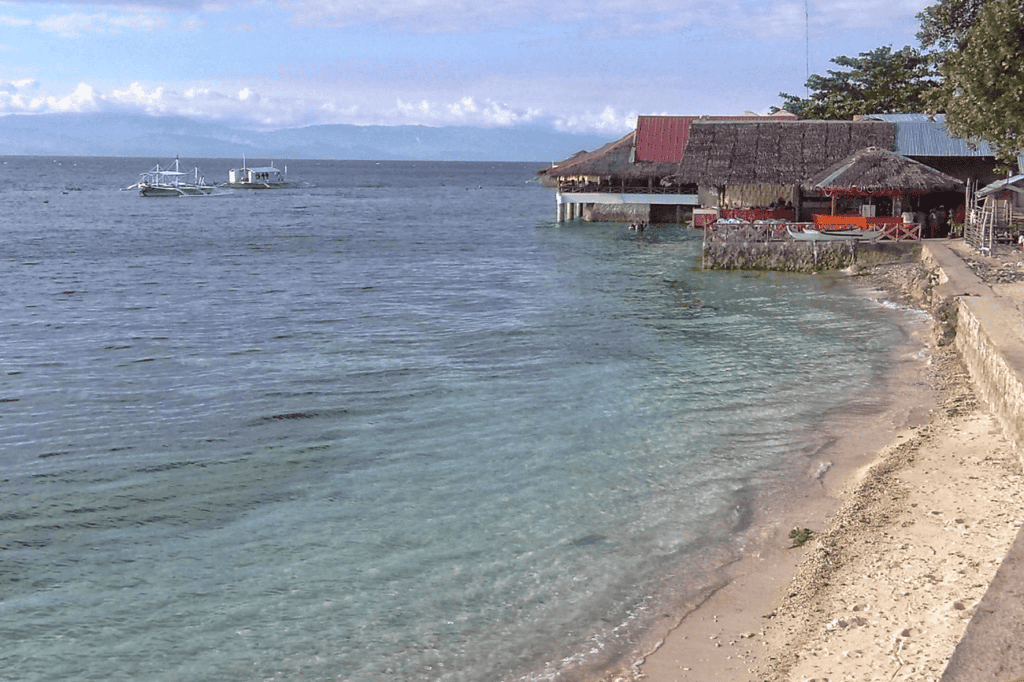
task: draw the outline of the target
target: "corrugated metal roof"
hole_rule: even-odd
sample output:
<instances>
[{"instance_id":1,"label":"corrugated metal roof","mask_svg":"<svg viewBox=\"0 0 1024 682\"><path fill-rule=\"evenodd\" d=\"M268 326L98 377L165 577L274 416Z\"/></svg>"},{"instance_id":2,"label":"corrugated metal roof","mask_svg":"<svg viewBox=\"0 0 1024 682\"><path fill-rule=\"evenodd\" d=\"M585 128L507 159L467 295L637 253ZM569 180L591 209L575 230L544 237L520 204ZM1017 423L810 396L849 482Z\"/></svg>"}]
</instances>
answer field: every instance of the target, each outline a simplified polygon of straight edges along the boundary
<instances>
[{"instance_id":1,"label":"corrugated metal roof","mask_svg":"<svg viewBox=\"0 0 1024 682\"><path fill-rule=\"evenodd\" d=\"M779 118L756 115L730 116L683 116L643 115L638 117L636 132L636 160L665 163L678 163L682 160L689 136L690 124L695 121L714 121L729 122L787 120L787 118Z\"/></svg>"},{"instance_id":2,"label":"corrugated metal roof","mask_svg":"<svg viewBox=\"0 0 1024 682\"><path fill-rule=\"evenodd\" d=\"M1020 188L1024 182L1024 174L1019 174L1014 176L994 182L977 191L977 196L984 196L1006 189L1012 190L1020 193L1024 193L1024 189Z\"/></svg>"},{"instance_id":3,"label":"corrugated metal roof","mask_svg":"<svg viewBox=\"0 0 1024 682\"><path fill-rule=\"evenodd\" d=\"M863 117L866 119L879 120L890 122L910 122L928 120L930 115L918 113L890 113L886 114L874 114ZM944 115L940 114L936 117L944 117Z\"/></svg>"},{"instance_id":4,"label":"corrugated metal roof","mask_svg":"<svg viewBox=\"0 0 1024 682\"><path fill-rule=\"evenodd\" d=\"M647 161L676 163L681 160L688 139L690 123L694 117L690 116L639 116L637 123L636 156L637 161Z\"/></svg>"},{"instance_id":5,"label":"corrugated metal roof","mask_svg":"<svg viewBox=\"0 0 1024 682\"><path fill-rule=\"evenodd\" d=\"M877 114L866 118L894 123L896 127L896 152L906 156L927 156L942 157L951 156L974 157L990 157L994 154L988 142L979 141L971 147L966 140L951 135L947 129L944 114L938 114L933 117L923 114Z\"/></svg>"}]
</instances>

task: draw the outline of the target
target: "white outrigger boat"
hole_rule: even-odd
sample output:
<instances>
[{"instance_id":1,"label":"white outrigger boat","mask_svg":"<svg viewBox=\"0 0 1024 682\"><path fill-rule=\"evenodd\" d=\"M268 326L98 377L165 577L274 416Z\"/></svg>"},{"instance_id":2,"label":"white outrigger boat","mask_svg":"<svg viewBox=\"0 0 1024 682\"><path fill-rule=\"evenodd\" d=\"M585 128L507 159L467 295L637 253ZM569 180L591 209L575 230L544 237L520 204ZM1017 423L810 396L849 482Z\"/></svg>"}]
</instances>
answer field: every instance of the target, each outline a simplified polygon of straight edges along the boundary
<instances>
[{"instance_id":1,"label":"white outrigger boat","mask_svg":"<svg viewBox=\"0 0 1024 682\"><path fill-rule=\"evenodd\" d=\"M794 240L803 241L841 241L858 240L873 241L878 239L885 233L885 229L863 229L856 227L825 229L818 229L807 227L800 229L795 229L791 226L787 226L788 233Z\"/></svg>"},{"instance_id":2,"label":"white outrigger boat","mask_svg":"<svg viewBox=\"0 0 1024 682\"><path fill-rule=\"evenodd\" d=\"M201 196L211 194L216 186L206 184L204 177L200 175L198 167L191 171L182 171L177 157L172 166L162 169L158 163L152 170L141 174L142 178L139 182L124 189L138 189L142 197L188 196Z\"/></svg>"},{"instance_id":3,"label":"white outrigger boat","mask_svg":"<svg viewBox=\"0 0 1024 682\"><path fill-rule=\"evenodd\" d=\"M273 161L270 166L250 168L246 166L245 158L243 155L243 166L239 169L230 169L228 175L228 181L220 186L236 189L272 189L295 188L300 186L296 183L287 181L285 177L287 167L282 171L273 166Z\"/></svg>"}]
</instances>

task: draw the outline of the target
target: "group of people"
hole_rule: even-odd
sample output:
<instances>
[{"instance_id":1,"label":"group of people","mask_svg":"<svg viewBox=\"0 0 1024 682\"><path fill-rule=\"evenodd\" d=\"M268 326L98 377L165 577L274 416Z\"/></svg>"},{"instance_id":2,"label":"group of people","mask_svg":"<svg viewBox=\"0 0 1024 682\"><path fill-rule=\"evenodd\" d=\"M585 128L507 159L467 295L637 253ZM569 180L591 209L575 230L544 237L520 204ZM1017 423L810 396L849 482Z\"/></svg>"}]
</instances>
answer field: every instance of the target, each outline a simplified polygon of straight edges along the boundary
<instances>
[{"instance_id":1,"label":"group of people","mask_svg":"<svg viewBox=\"0 0 1024 682\"><path fill-rule=\"evenodd\" d=\"M770 210L790 210L794 209L794 205L791 201L787 201L780 197L775 201L769 204L767 208Z\"/></svg>"},{"instance_id":2,"label":"group of people","mask_svg":"<svg viewBox=\"0 0 1024 682\"><path fill-rule=\"evenodd\" d=\"M963 223L965 210L962 205L950 212L943 204L930 210L926 213L921 209L916 210L914 218L915 222L922 225L922 237L940 237L948 235L950 231L951 222Z\"/></svg>"}]
</instances>

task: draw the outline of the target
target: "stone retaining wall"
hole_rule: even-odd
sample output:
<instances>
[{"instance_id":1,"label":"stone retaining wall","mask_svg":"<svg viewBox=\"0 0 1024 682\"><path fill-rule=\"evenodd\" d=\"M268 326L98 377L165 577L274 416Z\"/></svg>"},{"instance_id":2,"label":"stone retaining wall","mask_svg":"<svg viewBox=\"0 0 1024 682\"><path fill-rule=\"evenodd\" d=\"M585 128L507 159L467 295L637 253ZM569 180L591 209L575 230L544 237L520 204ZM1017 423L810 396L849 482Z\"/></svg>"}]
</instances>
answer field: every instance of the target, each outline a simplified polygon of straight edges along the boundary
<instances>
[{"instance_id":1,"label":"stone retaining wall","mask_svg":"<svg viewBox=\"0 0 1024 682\"><path fill-rule=\"evenodd\" d=\"M852 241L792 241L724 241L705 241L703 248L702 264L705 269L743 269L809 273L844 269L855 265L866 266L889 260L899 259L917 246L918 242L877 242L873 243Z\"/></svg>"}]
</instances>

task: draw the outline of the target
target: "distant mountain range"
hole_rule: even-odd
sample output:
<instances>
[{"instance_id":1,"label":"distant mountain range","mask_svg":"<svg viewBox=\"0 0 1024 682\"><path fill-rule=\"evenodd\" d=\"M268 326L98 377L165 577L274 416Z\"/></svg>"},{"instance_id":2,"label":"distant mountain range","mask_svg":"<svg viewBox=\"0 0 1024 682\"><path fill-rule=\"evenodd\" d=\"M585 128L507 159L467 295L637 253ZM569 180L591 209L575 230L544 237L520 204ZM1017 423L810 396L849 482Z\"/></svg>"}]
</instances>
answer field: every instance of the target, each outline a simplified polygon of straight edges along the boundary
<instances>
[{"instance_id":1,"label":"distant mountain range","mask_svg":"<svg viewBox=\"0 0 1024 682\"><path fill-rule=\"evenodd\" d=\"M565 159L582 150L593 151L616 136L572 134L530 127L503 128L325 125L270 131L256 131L217 122L198 121L186 118L103 113L99 114L65 114L9 115L0 117L0 155L153 157L238 158L244 155L255 158L302 159L516 161L553 162Z\"/></svg>"}]
</instances>

